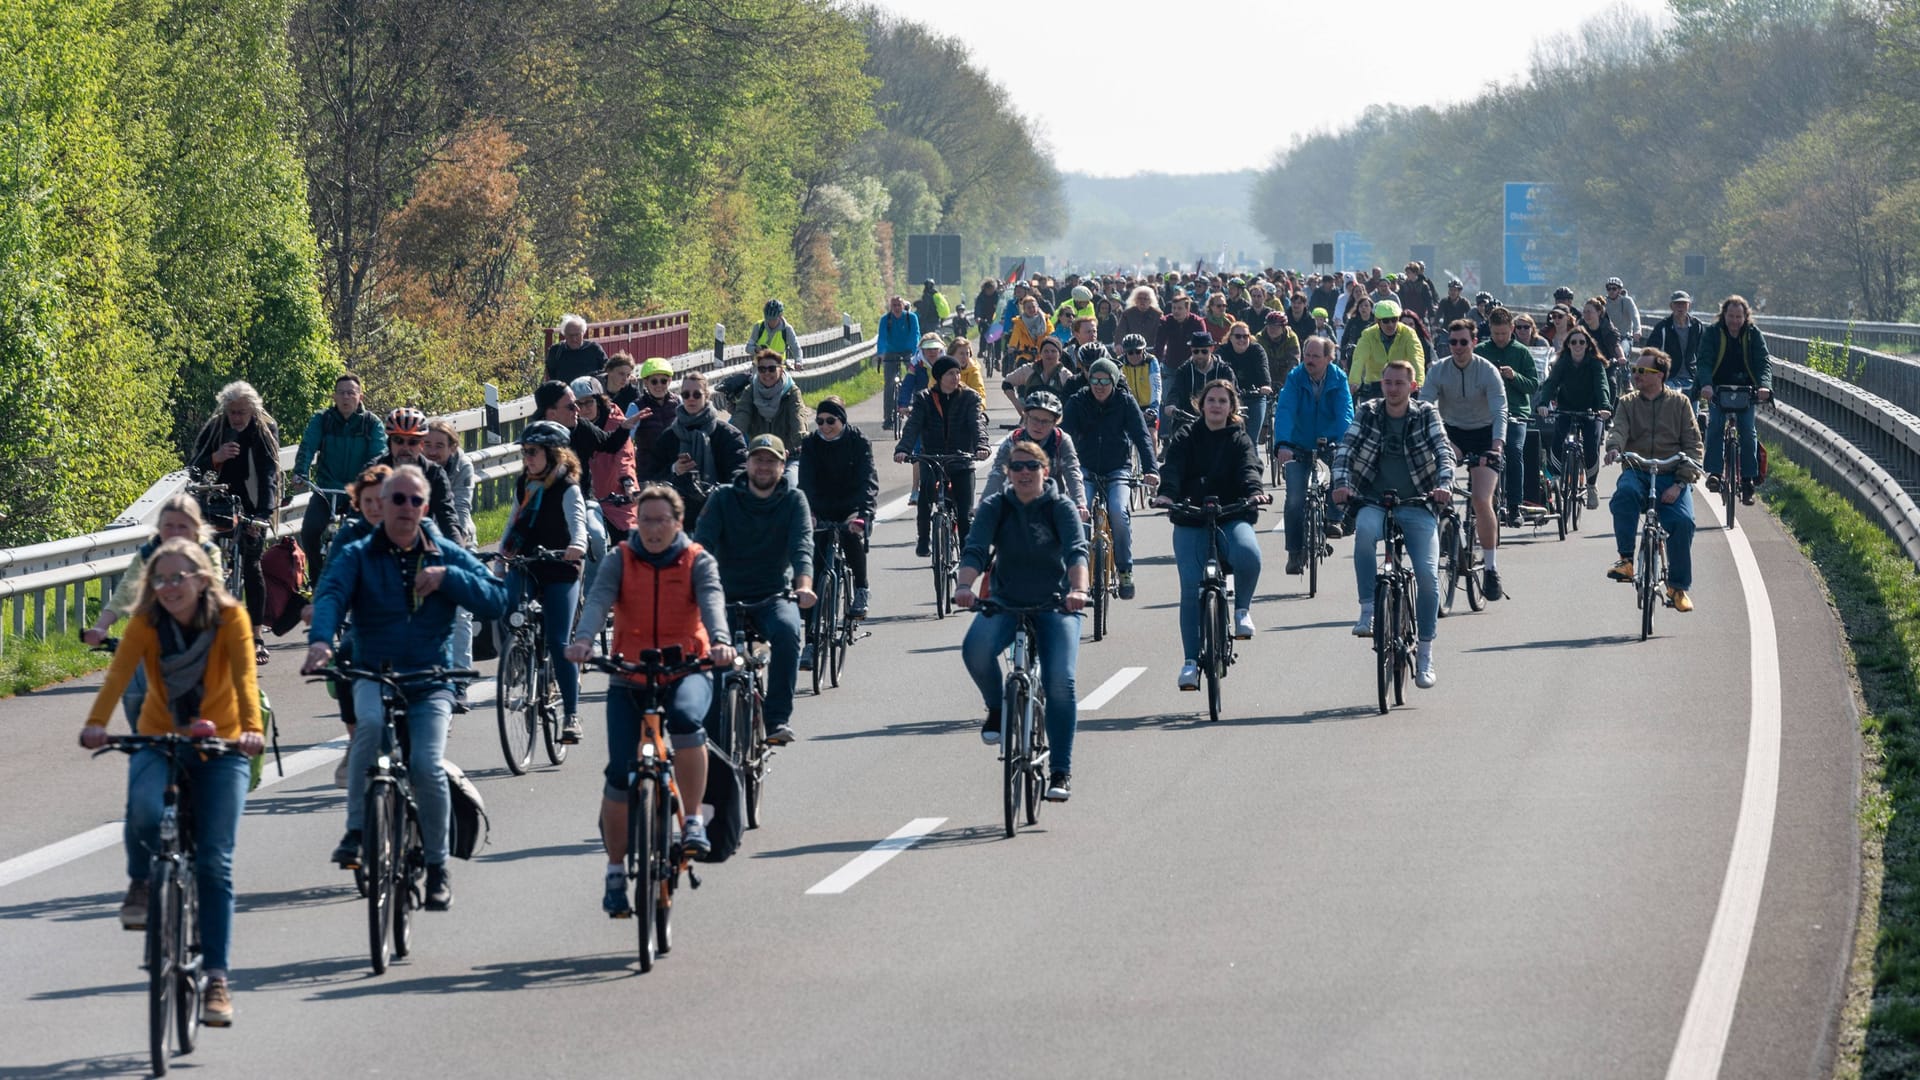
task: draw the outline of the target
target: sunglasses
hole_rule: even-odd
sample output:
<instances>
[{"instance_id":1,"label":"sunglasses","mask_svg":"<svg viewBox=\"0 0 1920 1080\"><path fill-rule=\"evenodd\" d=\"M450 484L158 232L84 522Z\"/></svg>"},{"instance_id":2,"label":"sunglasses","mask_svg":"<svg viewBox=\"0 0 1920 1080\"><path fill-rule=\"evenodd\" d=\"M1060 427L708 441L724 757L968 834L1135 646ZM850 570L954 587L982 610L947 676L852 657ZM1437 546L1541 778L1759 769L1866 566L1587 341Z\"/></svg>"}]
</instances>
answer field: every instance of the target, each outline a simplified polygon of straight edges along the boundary
<instances>
[{"instance_id":1,"label":"sunglasses","mask_svg":"<svg viewBox=\"0 0 1920 1080\"><path fill-rule=\"evenodd\" d=\"M1230 337L1236 340L1247 340L1250 335L1245 333L1237 333L1237 332L1230 335Z\"/></svg>"},{"instance_id":2,"label":"sunglasses","mask_svg":"<svg viewBox=\"0 0 1920 1080\"><path fill-rule=\"evenodd\" d=\"M425 506L428 501L426 497L400 492L394 492L389 494L390 503L396 507L407 506L420 507Z\"/></svg>"},{"instance_id":3,"label":"sunglasses","mask_svg":"<svg viewBox=\"0 0 1920 1080\"><path fill-rule=\"evenodd\" d=\"M167 588L178 588L199 577L201 573L196 570L179 572L164 576L156 577L155 582L156 587Z\"/></svg>"},{"instance_id":4,"label":"sunglasses","mask_svg":"<svg viewBox=\"0 0 1920 1080\"><path fill-rule=\"evenodd\" d=\"M1665 372L1656 367L1637 366L1631 369L1633 374L1637 375L1650 374L1656 374L1665 375Z\"/></svg>"},{"instance_id":5,"label":"sunglasses","mask_svg":"<svg viewBox=\"0 0 1920 1080\"><path fill-rule=\"evenodd\" d=\"M422 437L396 437L389 438L389 442L395 445L406 446L419 446L424 442Z\"/></svg>"},{"instance_id":6,"label":"sunglasses","mask_svg":"<svg viewBox=\"0 0 1920 1080\"><path fill-rule=\"evenodd\" d=\"M1567 346L1579 345L1582 346L1588 346L1592 343L1584 338L1574 337L1567 340Z\"/></svg>"},{"instance_id":7,"label":"sunglasses","mask_svg":"<svg viewBox=\"0 0 1920 1080\"><path fill-rule=\"evenodd\" d=\"M1400 321L1399 316L1394 316L1390 317L1381 317L1378 321L1385 323L1391 322L1396 323Z\"/></svg>"},{"instance_id":8,"label":"sunglasses","mask_svg":"<svg viewBox=\"0 0 1920 1080\"><path fill-rule=\"evenodd\" d=\"M701 400L706 396L706 392L699 390L689 390L681 392L684 400Z\"/></svg>"},{"instance_id":9,"label":"sunglasses","mask_svg":"<svg viewBox=\"0 0 1920 1080\"><path fill-rule=\"evenodd\" d=\"M1448 345L1462 347L1471 347L1473 343L1472 339L1450 338Z\"/></svg>"},{"instance_id":10,"label":"sunglasses","mask_svg":"<svg viewBox=\"0 0 1920 1080\"><path fill-rule=\"evenodd\" d=\"M1110 386L1114 385L1114 380L1108 377L1094 377L1089 379L1089 384L1093 386Z\"/></svg>"},{"instance_id":11,"label":"sunglasses","mask_svg":"<svg viewBox=\"0 0 1920 1080\"><path fill-rule=\"evenodd\" d=\"M836 425L840 422L838 418L830 415L816 415L815 422L817 426L821 426Z\"/></svg>"},{"instance_id":12,"label":"sunglasses","mask_svg":"<svg viewBox=\"0 0 1920 1080\"><path fill-rule=\"evenodd\" d=\"M648 386L665 387L671 384L671 378L666 376L658 376L656 377L651 377L645 380Z\"/></svg>"},{"instance_id":13,"label":"sunglasses","mask_svg":"<svg viewBox=\"0 0 1920 1080\"><path fill-rule=\"evenodd\" d=\"M768 373L777 372L781 370L780 366L776 365L757 365L756 370L760 373Z\"/></svg>"},{"instance_id":14,"label":"sunglasses","mask_svg":"<svg viewBox=\"0 0 1920 1080\"><path fill-rule=\"evenodd\" d=\"M1030 460L1026 461L1014 460L1008 462L1007 469L1012 472L1038 472L1042 467L1041 462Z\"/></svg>"},{"instance_id":15,"label":"sunglasses","mask_svg":"<svg viewBox=\"0 0 1920 1080\"><path fill-rule=\"evenodd\" d=\"M577 413L579 407L577 402L568 402L560 403L558 407L562 408L568 411L576 411Z\"/></svg>"}]
</instances>

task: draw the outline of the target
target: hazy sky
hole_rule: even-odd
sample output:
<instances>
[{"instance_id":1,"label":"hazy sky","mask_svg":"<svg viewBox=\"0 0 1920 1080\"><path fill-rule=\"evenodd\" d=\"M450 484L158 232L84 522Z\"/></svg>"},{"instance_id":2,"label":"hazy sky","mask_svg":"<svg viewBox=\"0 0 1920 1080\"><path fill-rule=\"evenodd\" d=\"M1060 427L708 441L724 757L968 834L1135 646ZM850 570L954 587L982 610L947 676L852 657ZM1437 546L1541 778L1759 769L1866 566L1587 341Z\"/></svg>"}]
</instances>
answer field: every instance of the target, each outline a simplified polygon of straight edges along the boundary
<instances>
[{"instance_id":1,"label":"hazy sky","mask_svg":"<svg viewBox=\"0 0 1920 1080\"><path fill-rule=\"evenodd\" d=\"M1231 5L1105 0L1085 4L1013 8L954 0L868 0L970 44L977 64L1006 88L1047 139L1060 170L1119 176L1141 171L1211 172L1263 167L1298 135L1340 128L1373 103L1436 104L1473 98L1490 83L1514 81L1525 72L1535 40L1569 31L1616 5L1660 17L1665 0L1474 0L1468 3L1392 0L1357 3L1253 0ZM1171 95L1164 87L1200 87L1211 103L1222 84L1285 96L1285 103L1229 106L1226 125L1201 124L1177 151L1174 140L1150 139L1148 160L1116 160L1112 152L1115 117L1148 131L1191 124L1191 95ZM1143 89L1128 99L1102 92L1115 111L1094 118L1069 110L1067 86L1094 89L1123 80ZM1319 92L1307 106L1296 102L1299 81L1342 87L1338 102ZM1132 67L1137 76L1116 74L1119 67Z\"/></svg>"}]
</instances>

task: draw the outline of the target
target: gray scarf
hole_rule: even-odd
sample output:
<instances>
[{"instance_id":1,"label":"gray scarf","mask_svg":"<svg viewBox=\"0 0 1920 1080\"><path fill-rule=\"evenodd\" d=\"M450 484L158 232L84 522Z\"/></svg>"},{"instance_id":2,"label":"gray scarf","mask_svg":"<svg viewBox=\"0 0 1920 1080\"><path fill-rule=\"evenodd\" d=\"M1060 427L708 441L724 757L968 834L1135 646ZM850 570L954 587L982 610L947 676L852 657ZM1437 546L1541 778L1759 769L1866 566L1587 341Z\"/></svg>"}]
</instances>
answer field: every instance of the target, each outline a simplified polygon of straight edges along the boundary
<instances>
[{"instance_id":1,"label":"gray scarf","mask_svg":"<svg viewBox=\"0 0 1920 1080\"><path fill-rule=\"evenodd\" d=\"M160 642L160 662L163 685L176 726L184 727L198 719L203 698L205 677L212 644L218 633L214 627L196 631L181 625L172 615L160 610L156 628Z\"/></svg>"},{"instance_id":2,"label":"gray scarf","mask_svg":"<svg viewBox=\"0 0 1920 1080\"><path fill-rule=\"evenodd\" d=\"M772 388L768 388L756 377L751 381L752 403L762 420L771 421L775 419L788 393L794 385L791 376L783 374L781 382Z\"/></svg>"},{"instance_id":3,"label":"gray scarf","mask_svg":"<svg viewBox=\"0 0 1920 1080\"><path fill-rule=\"evenodd\" d=\"M1037 339L1045 335L1047 331L1045 313L1041 313L1031 316L1021 315L1020 317L1031 336Z\"/></svg>"},{"instance_id":4,"label":"gray scarf","mask_svg":"<svg viewBox=\"0 0 1920 1080\"><path fill-rule=\"evenodd\" d=\"M718 481L717 469L710 442L710 436L715 424L715 417L711 406L704 407L699 414L690 414L683 403L677 408L675 418L670 428L676 437L682 452L688 454L696 464L699 478L711 483Z\"/></svg>"}]
</instances>

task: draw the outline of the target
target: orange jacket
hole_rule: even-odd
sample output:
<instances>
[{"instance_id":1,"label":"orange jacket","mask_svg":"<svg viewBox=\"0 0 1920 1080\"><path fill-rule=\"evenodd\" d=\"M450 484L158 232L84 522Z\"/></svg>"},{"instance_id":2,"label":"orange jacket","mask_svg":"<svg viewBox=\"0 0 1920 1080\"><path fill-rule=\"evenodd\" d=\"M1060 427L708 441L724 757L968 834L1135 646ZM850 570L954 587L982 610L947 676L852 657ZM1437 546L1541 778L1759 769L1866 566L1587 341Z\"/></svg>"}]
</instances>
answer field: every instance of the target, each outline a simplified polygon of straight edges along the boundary
<instances>
[{"instance_id":1,"label":"orange jacket","mask_svg":"<svg viewBox=\"0 0 1920 1080\"><path fill-rule=\"evenodd\" d=\"M639 658L644 650L679 646L688 659L708 656L709 640L694 587L693 566L704 548L690 542L673 562L658 568L636 555L629 543L617 546L623 563L618 602L614 609L613 651L631 661Z\"/></svg>"},{"instance_id":2,"label":"orange jacket","mask_svg":"<svg viewBox=\"0 0 1920 1080\"><path fill-rule=\"evenodd\" d=\"M263 733L251 625L244 607L236 603L221 609L205 672L200 717L214 722L222 739L236 739L244 732ZM149 735L171 734L177 731L162 678L159 636L150 618L138 613L130 619L103 684L92 705L86 722L90 726L106 726L137 666L144 664L149 688L138 721L138 732Z\"/></svg>"}]
</instances>

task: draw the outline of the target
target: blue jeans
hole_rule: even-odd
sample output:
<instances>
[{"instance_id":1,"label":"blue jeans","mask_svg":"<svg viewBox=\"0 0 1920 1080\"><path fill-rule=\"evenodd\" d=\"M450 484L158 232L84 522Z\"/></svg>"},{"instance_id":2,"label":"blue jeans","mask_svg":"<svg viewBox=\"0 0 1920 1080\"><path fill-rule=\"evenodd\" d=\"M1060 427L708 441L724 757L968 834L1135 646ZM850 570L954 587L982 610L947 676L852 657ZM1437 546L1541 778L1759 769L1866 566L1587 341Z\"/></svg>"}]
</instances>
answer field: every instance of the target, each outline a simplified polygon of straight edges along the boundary
<instances>
[{"instance_id":1,"label":"blue jeans","mask_svg":"<svg viewBox=\"0 0 1920 1080\"><path fill-rule=\"evenodd\" d=\"M1526 468L1528 457L1528 428L1524 420L1510 418L1506 426L1503 466L1505 488L1505 509L1510 514L1517 514L1525 491Z\"/></svg>"},{"instance_id":2,"label":"blue jeans","mask_svg":"<svg viewBox=\"0 0 1920 1080\"><path fill-rule=\"evenodd\" d=\"M1130 574L1133 568L1133 557L1131 541L1131 522L1128 501L1129 486L1124 482L1131 474L1125 471L1104 477L1107 489L1106 496L1109 522L1113 538L1115 564L1118 574ZM1092 505L1095 479L1090 476L1084 482L1086 488L1088 507Z\"/></svg>"},{"instance_id":3,"label":"blue jeans","mask_svg":"<svg viewBox=\"0 0 1920 1080\"><path fill-rule=\"evenodd\" d=\"M525 588L531 583L542 607L543 640L549 652L557 684L561 692L564 716L571 718L577 714L579 677L577 666L563 655L570 641L580 587L580 581L559 582L543 585L529 582L526 575L516 570L509 575L509 611L518 604Z\"/></svg>"},{"instance_id":4,"label":"blue jeans","mask_svg":"<svg viewBox=\"0 0 1920 1080\"><path fill-rule=\"evenodd\" d=\"M795 601L782 599L753 608L750 617L769 647L768 683L764 709L766 727L769 731L789 723L792 715L794 694L798 676L798 663L804 627Z\"/></svg>"},{"instance_id":5,"label":"blue jeans","mask_svg":"<svg viewBox=\"0 0 1920 1080\"><path fill-rule=\"evenodd\" d=\"M1314 458L1309 454L1298 454L1282 466L1286 492L1283 513L1286 550L1290 556L1301 553L1305 546L1305 506ZM1339 511L1329 505L1328 520L1333 520Z\"/></svg>"},{"instance_id":6,"label":"blue jeans","mask_svg":"<svg viewBox=\"0 0 1920 1080\"><path fill-rule=\"evenodd\" d=\"M1680 483L1673 474L1659 474L1655 488L1656 498L1678 483L1681 491L1673 504L1659 504L1659 518L1668 535L1666 550L1669 583L1674 589L1691 589L1691 544L1696 528L1691 502L1691 485ZM1647 489L1647 474L1638 470L1623 469L1610 500L1617 549L1622 559L1634 558L1636 536L1642 513L1642 501Z\"/></svg>"},{"instance_id":7,"label":"blue jeans","mask_svg":"<svg viewBox=\"0 0 1920 1080\"><path fill-rule=\"evenodd\" d=\"M232 878L233 853L249 780L249 763L245 757L223 756L202 762L195 757L187 759L199 910L199 929L206 970L225 972L228 968L234 905ZM124 831L128 879L143 882L149 879L151 851L159 847L159 826L169 771L166 756L156 749L141 749L129 761L127 816Z\"/></svg>"},{"instance_id":8,"label":"blue jeans","mask_svg":"<svg viewBox=\"0 0 1920 1080\"><path fill-rule=\"evenodd\" d=\"M1266 443L1263 437L1267 431L1271 420L1273 402L1267 395L1241 393L1241 401L1244 427L1256 448L1265 447Z\"/></svg>"},{"instance_id":9,"label":"blue jeans","mask_svg":"<svg viewBox=\"0 0 1920 1080\"><path fill-rule=\"evenodd\" d=\"M145 663L136 666L134 672L122 697L123 708L131 731L137 733L140 713L143 707L148 688Z\"/></svg>"},{"instance_id":10,"label":"blue jeans","mask_svg":"<svg viewBox=\"0 0 1920 1080\"><path fill-rule=\"evenodd\" d=\"M608 799L618 801L626 797L629 767L636 758L642 724L642 703L645 691L628 688L617 678L610 683L607 695L607 757L603 794ZM663 698L665 728L671 750L695 749L706 743L703 720L710 710L714 697L714 680L706 672L697 672L664 689Z\"/></svg>"},{"instance_id":11,"label":"blue jeans","mask_svg":"<svg viewBox=\"0 0 1920 1080\"><path fill-rule=\"evenodd\" d=\"M1722 410L1717 400L1709 402L1707 430L1705 434L1705 470L1708 475L1720 475L1723 463L1724 420L1731 416L1737 424L1741 461L1741 473L1744 480L1758 482L1759 466L1755 422L1755 409L1750 406L1744 409L1730 412Z\"/></svg>"},{"instance_id":12,"label":"blue jeans","mask_svg":"<svg viewBox=\"0 0 1920 1080\"><path fill-rule=\"evenodd\" d=\"M407 710L410 780L417 804L427 862L431 865L444 864L449 852L450 801L443 759L452 707L451 695L441 692L413 700ZM352 684L358 722L354 729L348 753L347 829L362 829L367 773L379 755L384 713L381 684L363 680Z\"/></svg>"},{"instance_id":13,"label":"blue jeans","mask_svg":"<svg viewBox=\"0 0 1920 1080\"><path fill-rule=\"evenodd\" d=\"M1396 506L1394 513L1405 538L1406 551L1416 577L1415 598L1417 635L1420 641L1433 641L1436 635L1439 604L1437 518L1427 504ZM1362 506L1356 517L1354 561L1359 603L1364 606L1373 606L1378 572L1377 547L1384 531L1384 510L1375 506Z\"/></svg>"},{"instance_id":14,"label":"blue jeans","mask_svg":"<svg viewBox=\"0 0 1920 1080\"><path fill-rule=\"evenodd\" d=\"M1199 588L1208 552L1208 539L1202 527L1176 525L1173 530L1173 550L1180 582L1179 621L1185 659L1197 658L1200 635ZM1237 610L1247 611L1255 594L1261 569L1261 557L1253 524L1244 521L1220 522L1219 530L1223 538L1221 548L1227 564L1223 569L1234 576L1234 603Z\"/></svg>"},{"instance_id":15,"label":"blue jeans","mask_svg":"<svg viewBox=\"0 0 1920 1080\"><path fill-rule=\"evenodd\" d=\"M1033 642L1040 662L1046 726L1052 770L1071 774L1073 741L1077 727L1077 696L1075 676L1082 621L1082 615L1046 611L1034 617L1037 639ZM975 616L962 643L962 658L988 709L1001 709L1004 697L1004 674L998 659L1011 645L1019 621L1015 616L1002 613Z\"/></svg>"}]
</instances>

